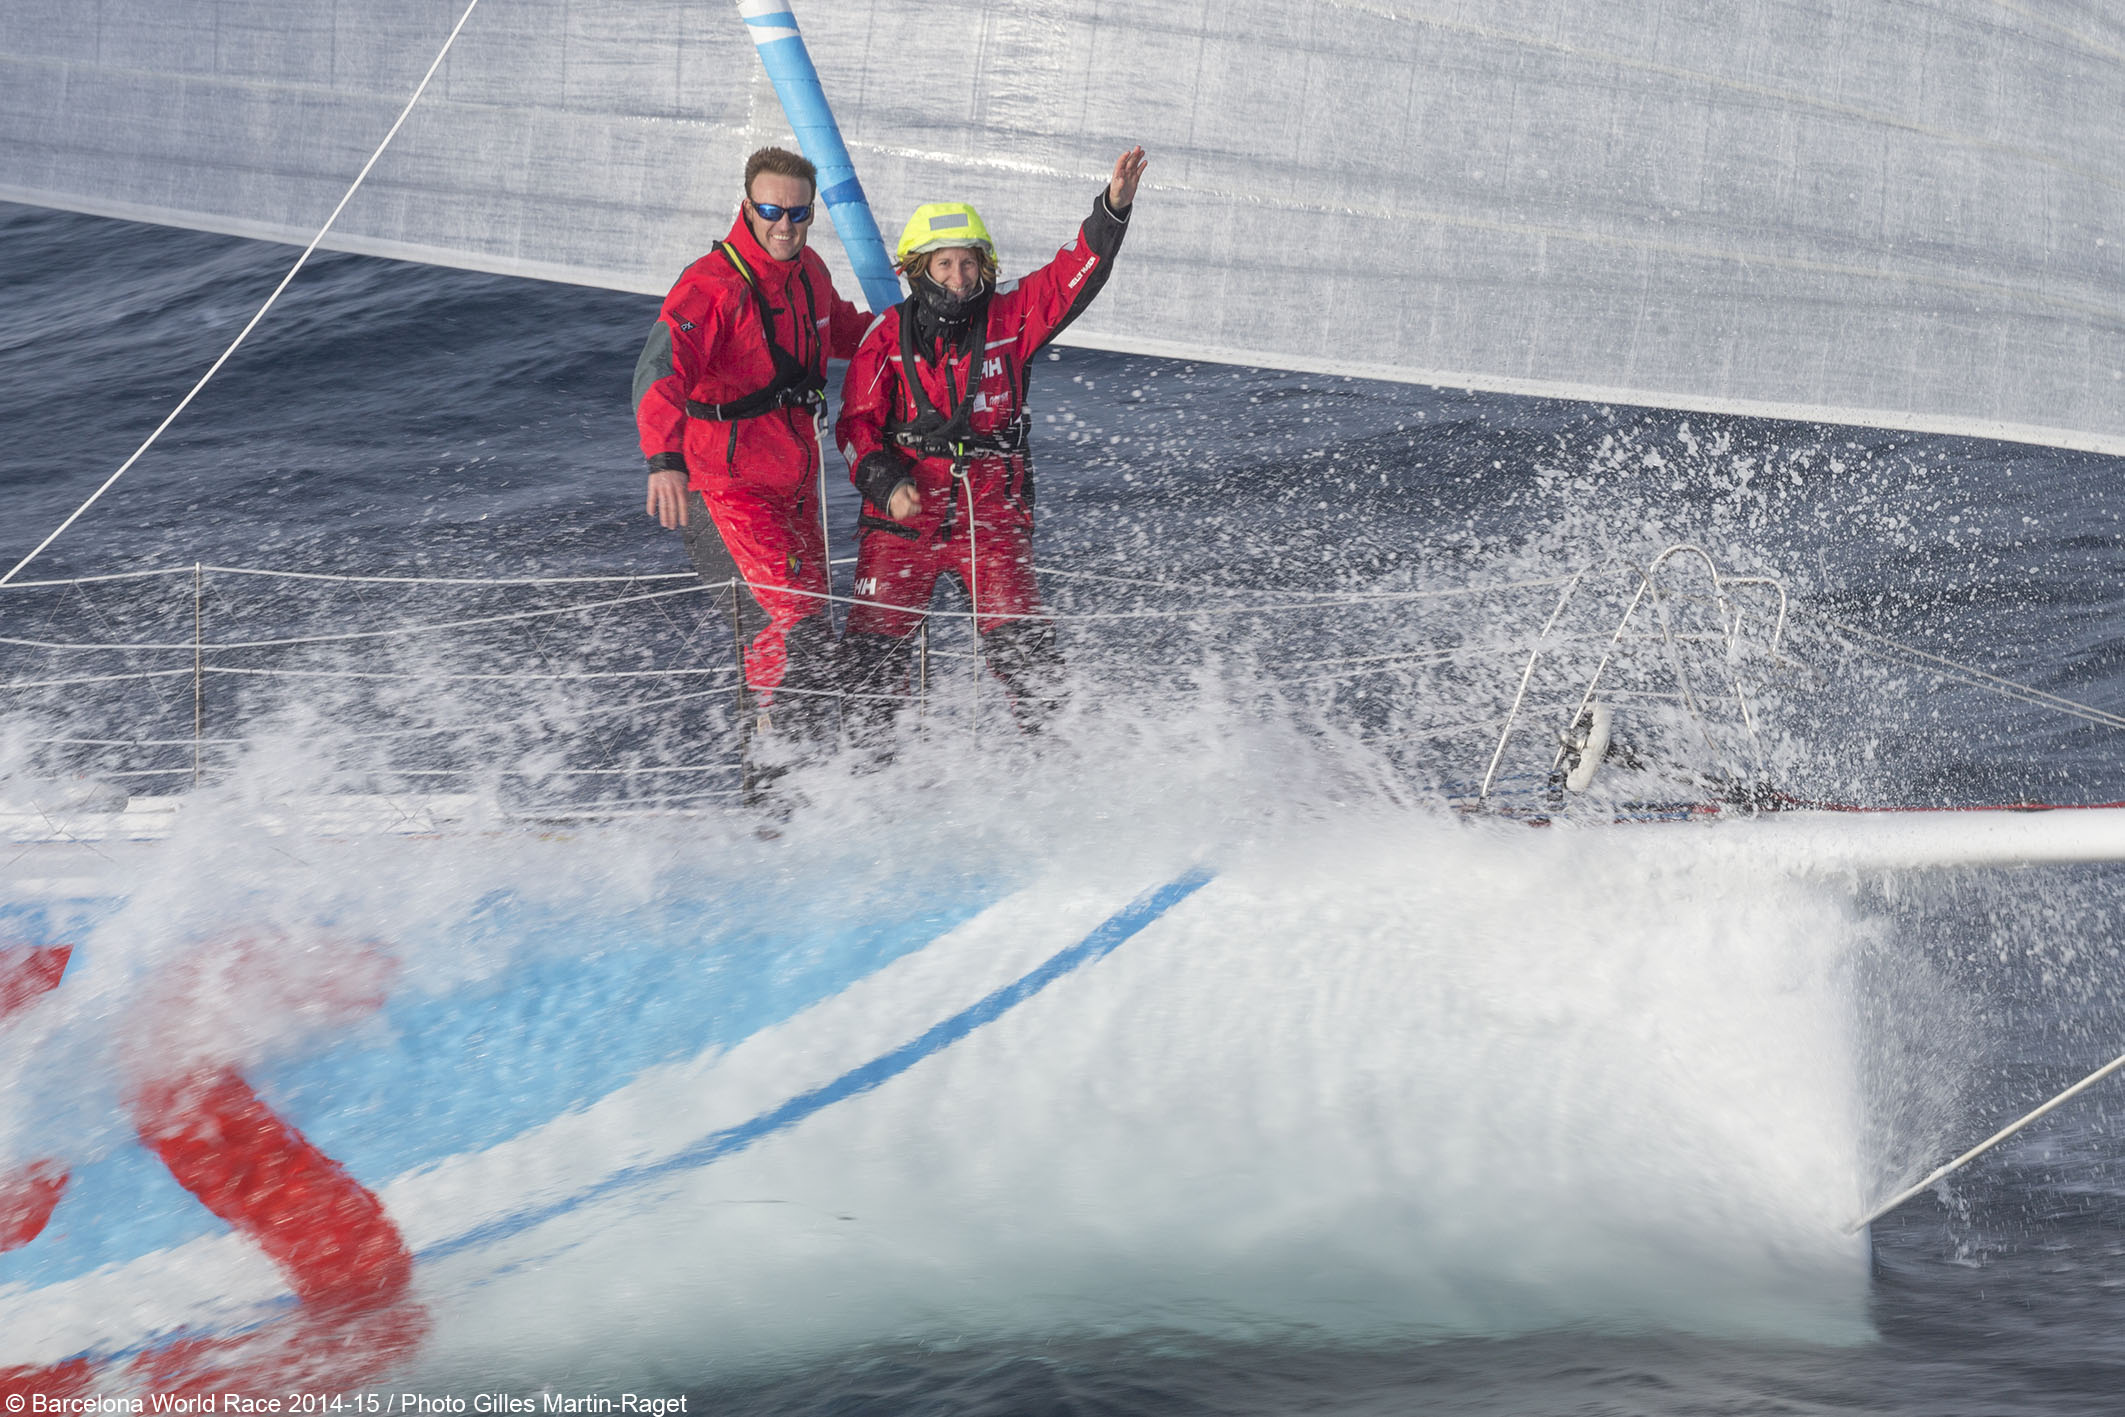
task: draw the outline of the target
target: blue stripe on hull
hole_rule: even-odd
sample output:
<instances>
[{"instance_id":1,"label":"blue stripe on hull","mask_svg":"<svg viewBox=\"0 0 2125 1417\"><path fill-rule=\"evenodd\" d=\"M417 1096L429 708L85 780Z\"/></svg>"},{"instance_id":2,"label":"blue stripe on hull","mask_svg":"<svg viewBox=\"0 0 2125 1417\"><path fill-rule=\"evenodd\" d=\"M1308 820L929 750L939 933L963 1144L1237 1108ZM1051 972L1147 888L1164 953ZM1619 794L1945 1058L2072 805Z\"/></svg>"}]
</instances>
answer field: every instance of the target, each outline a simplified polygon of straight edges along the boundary
<instances>
[{"instance_id":1,"label":"blue stripe on hull","mask_svg":"<svg viewBox=\"0 0 2125 1417\"><path fill-rule=\"evenodd\" d=\"M867 1093L955 1044L1084 965L1099 960L1210 882L1213 873L1198 867L1139 897L1084 938L1018 979L931 1028L916 1039L741 1124L713 1133L663 1161L622 1170L564 1200L496 1219L423 1251L417 1258L427 1261L503 1240L594 1202L672 1174L703 1167L795 1126L836 1103Z\"/></svg>"}]
</instances>

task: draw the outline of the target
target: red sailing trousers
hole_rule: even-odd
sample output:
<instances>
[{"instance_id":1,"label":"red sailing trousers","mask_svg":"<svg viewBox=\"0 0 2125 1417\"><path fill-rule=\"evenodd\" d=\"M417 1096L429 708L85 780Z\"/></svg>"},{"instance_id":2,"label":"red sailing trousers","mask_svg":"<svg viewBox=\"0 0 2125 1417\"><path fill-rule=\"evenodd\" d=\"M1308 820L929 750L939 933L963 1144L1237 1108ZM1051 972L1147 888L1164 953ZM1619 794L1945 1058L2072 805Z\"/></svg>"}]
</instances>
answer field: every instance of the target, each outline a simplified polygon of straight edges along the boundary
<instances>
[{"instance_id":1,"label":"red sailing trousers","mask_svg":"<svg viewBox=\"0 0 2125 1417\"><path fill-rule=\"evenodd\" d=\"M745 583L740 599L744 628L756 630L744 652L746 682L767 706L791 669L789 635L802 623L828 610L827 554L815 496L806 491L790 502L748 484L735 482L717 489L710 499L692 492L691 518L685 530L686 546L700 574L710 582L734 576ZM824 665L810 665L793 688L819 689L810 680L825 672ZM814 622L825 638L816 651L831 647L830 617ZM758 606L757 614L743 604L748 598Z\"/></svg>"},{"instance_id":2,"label":"red sailing trousers","mask_svg":"<svg viewBox=\"0 0 2125 1417\"><path fill-rule=\"evenodd\" d=\"M900 637L912 633L925 615L939 577L947 571L957 576L971 593L978 632L984 636L1002 626L1041 614L1033 566L1030 528L1019 514L991 521L978 512L971 532L964 517L945 537L931 534L912 537L873 527L865 531L858 555L854 603L847 619L847 633Z\"/></svg>"}]
</instances>

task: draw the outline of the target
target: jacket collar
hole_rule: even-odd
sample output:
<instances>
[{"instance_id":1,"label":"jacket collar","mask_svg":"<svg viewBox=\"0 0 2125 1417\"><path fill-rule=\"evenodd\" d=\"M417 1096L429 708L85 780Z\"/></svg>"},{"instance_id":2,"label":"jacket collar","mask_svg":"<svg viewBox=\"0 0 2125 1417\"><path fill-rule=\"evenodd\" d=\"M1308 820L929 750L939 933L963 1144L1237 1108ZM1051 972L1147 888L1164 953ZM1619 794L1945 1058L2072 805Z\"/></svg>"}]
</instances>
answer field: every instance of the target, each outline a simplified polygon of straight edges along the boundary
<instances>
[{"instance_id":1,"label":"jacket collar","mask_svg":"<svg viewBox=\"0 0 2125 1417\"><path fill-rule=\"evenodd\" d=\"M742 206L737 214L727 239L752 269L757 279L770 288L778 289L792 277L802 263L803 253L787 261L779 261L769 255L754 236Z\"/></svg>"}]
</instances>

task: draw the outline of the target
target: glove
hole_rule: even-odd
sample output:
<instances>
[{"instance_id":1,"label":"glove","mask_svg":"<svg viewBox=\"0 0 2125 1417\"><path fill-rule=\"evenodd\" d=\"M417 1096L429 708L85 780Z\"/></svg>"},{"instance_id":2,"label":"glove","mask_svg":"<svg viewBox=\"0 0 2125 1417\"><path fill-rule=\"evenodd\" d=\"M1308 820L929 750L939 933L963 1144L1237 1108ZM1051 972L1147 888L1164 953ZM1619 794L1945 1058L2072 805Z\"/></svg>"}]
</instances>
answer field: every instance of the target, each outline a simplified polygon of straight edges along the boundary
<instances>
[{"instance_id":1,"label":"glove","mask_svg":"<svg viewBox=\"0 0 2125 1417\"><path fill-rule=\"evenodd\" d=\"M912 484L911 468L907 460L893 451L880 449L865 456L855 468L853 480L866 501L882 510L888 507L894 491L904 483Z\"/></svg>"}]
</instances>

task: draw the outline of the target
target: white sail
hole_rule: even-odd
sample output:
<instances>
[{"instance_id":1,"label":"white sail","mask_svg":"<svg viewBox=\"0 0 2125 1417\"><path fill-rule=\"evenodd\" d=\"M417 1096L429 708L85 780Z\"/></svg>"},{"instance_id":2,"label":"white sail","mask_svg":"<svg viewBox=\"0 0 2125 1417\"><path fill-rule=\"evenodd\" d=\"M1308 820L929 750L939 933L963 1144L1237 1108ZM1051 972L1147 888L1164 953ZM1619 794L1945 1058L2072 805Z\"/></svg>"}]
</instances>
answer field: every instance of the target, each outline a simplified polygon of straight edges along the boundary
<instances>
[{"instance_id":1,"label":"white sail","mask_svg":"<svg viewBox=\"0 0 2125 1417\"><path fill-rule=\"evenodd\" d=\"M2125 22L2102 6L1957 0L1919 6L1839 0L1771 0L1754 6L1354 0L956 0L800 0L798 13L887 233L919 200L970 199L998 232L1007 270L1028 267L1065 237L1120 148L1141 141L1155 164L1114 286L1070 334L1086 345L1515 391L1978 434L2125 453L2125 153L2114 134L2125 100ZM730 221L742 155L789 132L732 6L695 0L511 0L478 10L443 70L328 245L658 294ZM308 239L396 113L461 9L458 1L0 0L0 198L288 239Z\"/></svg>"}]
</instances>

